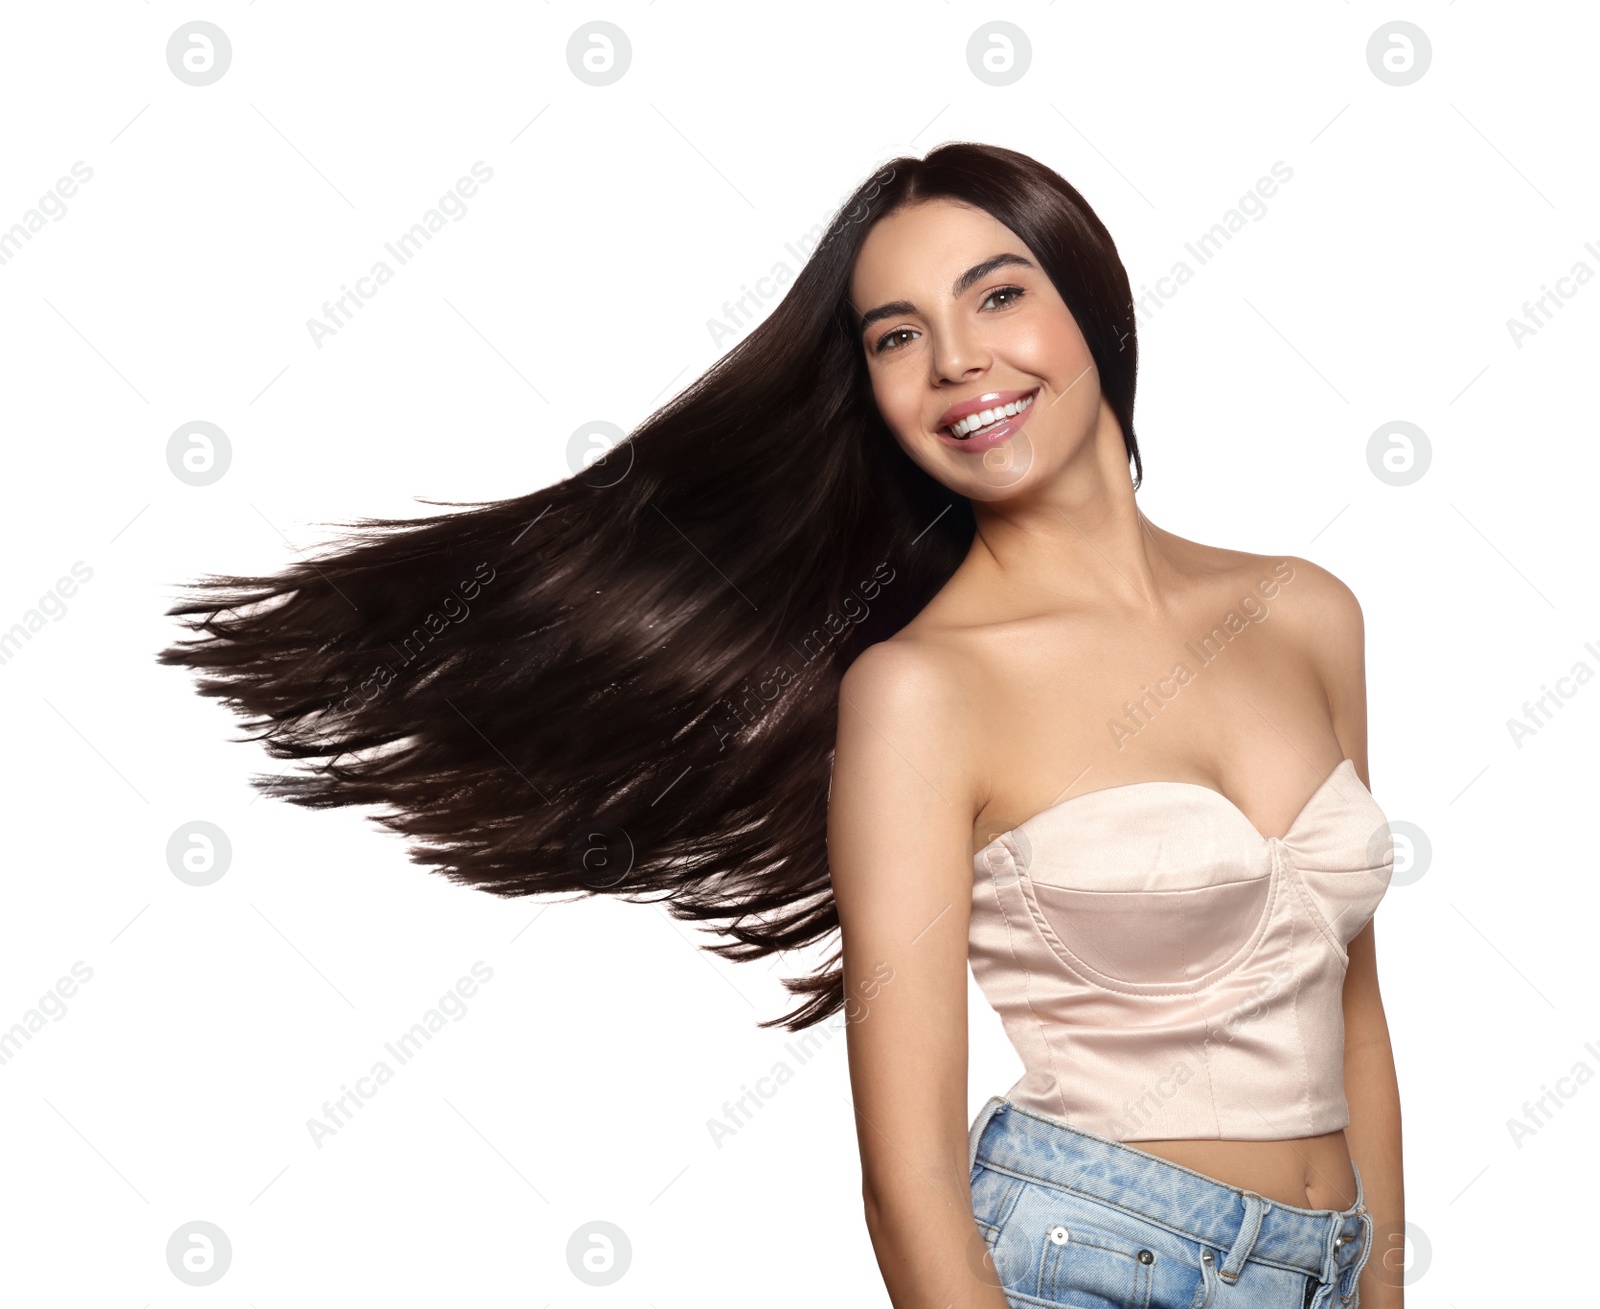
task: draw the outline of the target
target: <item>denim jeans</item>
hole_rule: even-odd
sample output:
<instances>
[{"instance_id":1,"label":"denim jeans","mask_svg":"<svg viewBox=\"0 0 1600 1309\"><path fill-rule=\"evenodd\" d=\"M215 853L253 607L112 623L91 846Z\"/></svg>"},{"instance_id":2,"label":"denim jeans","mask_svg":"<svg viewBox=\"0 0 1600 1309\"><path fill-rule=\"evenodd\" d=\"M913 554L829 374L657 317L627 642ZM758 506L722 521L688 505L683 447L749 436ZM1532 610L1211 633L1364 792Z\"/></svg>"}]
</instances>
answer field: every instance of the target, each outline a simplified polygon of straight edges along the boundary
<instances>
[{"instance_id":1,"label":"denim jeans","mask_svg":"<svg viewBox=\"0 0 1600 1309\"><path fill-rule=\"evenodd\" d=\"M1287 1206L1123 1144L1030 1113L997 1096L989 1098L972 1125L969 1154L974 1216L992 1257L1009 1306L1069 1306L1073 1309L1358 1309L1357 1276L1372 1249L1372 1221L1365 1209L1359 1170L1355 1170L1356 1202L1345 1211Z\"/></svg>"}]
</instances>

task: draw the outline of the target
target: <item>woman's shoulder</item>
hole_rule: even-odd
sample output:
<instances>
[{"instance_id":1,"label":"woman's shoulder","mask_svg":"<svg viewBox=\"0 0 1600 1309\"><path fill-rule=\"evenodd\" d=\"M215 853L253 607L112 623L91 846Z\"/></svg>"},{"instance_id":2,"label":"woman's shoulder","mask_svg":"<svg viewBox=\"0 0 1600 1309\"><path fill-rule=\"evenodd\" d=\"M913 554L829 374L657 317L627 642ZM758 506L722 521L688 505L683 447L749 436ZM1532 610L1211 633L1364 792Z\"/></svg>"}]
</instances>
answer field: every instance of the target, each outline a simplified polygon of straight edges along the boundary
<instances>
[{"instance_id":1,"label":"woman's shoulder","mask_svg":"<svg viewBox=\"0 0 1600 1309\"><path fill-rule=\"evenodd\" d=\"M1210 613L1220 613L1224 604L1239 631L1248 626L1263 629L1255 648L1270 661L1282 657L1311 668L1336 714L1364 716L1365 654L1364 616L1352 588L1330 570L1300 555L1270 555L1187 543L1192 546L1195 575L1210 574L1204 585ZM1364 748L1347 744L1359 739L1359 731L1347 725L1341 736L1347 750Z\"/></svg>"},{"instance_id":2,"label":"woman's shoulder","mask_svg":"<svg viewBox=\"0 0 1600 1309\"><path fill-rule=\"evenodd\" d=\"M1002 655L1006 643L1029 618L992 601L985 588L960 570L897 632L860 652L845 674L857 685L899 686L910 696L922 695L972 705L975 688L988 683L1005 664Z\"/></svg>"},{"instance_id":3,"label":"woman's shoulder","mask_svg":"<svg viewBox=\"0 0 1600 1309\"><path fill-rule=\"evenodd\" d=\"M899 701L912 705L919 702L940 701L958 693L962 682L975 672L975 657L970 645L956 629L935 623L913 621L894 634L863 649L845 670L840 691L881 703Z\"/></svg>"},{"instance_id":4,"label":"woman's shoulder","mask_svg":"<svg viewBox=\"0 0 1600 1309\"><path fill-rule=\"evenodd\" d=\"M933 779L940 794L971 799L974 814L983 802L984 754L985 739L978 689L986 680L977 664L955 643L931 631L902 631L865 648L847 667L838 687L838 752L885 758L884 749L919 777Z\"/></svg>"},{"instance_id":5,"label":"woman's shoulder","mask_svg":"<svg viewBox=\"0 0 1600 1309\"><path fill-rule=\"evenodd\" d=\"M1362 609L1352 589L1333 572L1307 558L1289 554L1265 554L1200 543L1166 533L1167 538L1178 545L1182 564L1196 576L1223 587L1227 593L1250 596L1286 616L1294 616L1319 628L1360 626Z\"/></svg>"}]
</instances>

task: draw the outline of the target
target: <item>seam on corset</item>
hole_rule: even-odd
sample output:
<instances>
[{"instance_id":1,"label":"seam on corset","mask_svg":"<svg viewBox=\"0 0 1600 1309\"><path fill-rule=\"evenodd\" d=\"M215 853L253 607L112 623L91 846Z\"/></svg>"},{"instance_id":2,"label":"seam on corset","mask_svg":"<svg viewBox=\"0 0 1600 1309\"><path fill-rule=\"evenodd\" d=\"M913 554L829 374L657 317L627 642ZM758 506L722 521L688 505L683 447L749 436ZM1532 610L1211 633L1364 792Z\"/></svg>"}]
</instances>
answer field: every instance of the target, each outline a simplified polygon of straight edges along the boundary
<instances>
[{"instance_id":1,"label":"seam on corset","mask_svg":"<svg viewBox=\"0 0 1600 1309\"><path fill-rule=\"evenodd\" d=\"M1348 964L1347 950L1319 908L1297 865L1282 857L1281 861L1286 879L1292 883L1296 894L1317 927L1321 936L1334 948L1336 955Z\"/></svg>"},{"instance_id":2,"label":"seam on corset","mask_svg":"<svg viewBox=\"0 0 1600 1309\"><path fill-rule=\"evenodd\" d=\"M1302 987L1301 970L1297 969L1295 973L1295 987L1292 999L1292 1012L1296 1031L1298 1036L1297 1047L1302 1070L1304 1124L1309 1135L1312 1117L1311 1106L1311 1081L1307 1056L1307 1036L1299 1005L1299 998ZM1290 958L1296 957L1295 924L1290 916ZM1287 864L1287 859L1282 851L1277 851L1278 856ZM1298 871L1295 875L1298 881Z\"/></svg>"},{"instance_id":3,"label":"seam on corset","mask_svg":"<svg viewBox=\"0 0 1600 1309\"><path fill-rule=\"evenodd\" d=\"M989 871L988 891L995 902L997 912L1006 929L1008 947L1013 963L1022 974L1024 999L1035 1026L1037 1038L1049 1061L1049 1075L1060 1106L1063 1120L1069 1116L1060 1075L1062 1065L1048 1035L1048 1025L1035 1007L1032 995L1032 971L1022 967L1016 946L1012 923L994 880L993 864L986 855ZM1020 882L1020 873L1008 844L1002 838L999 852L1012 865L1011 874ZM1024 1078L1029 1071L1024 1057Z\"/></svg>"},{"instance_id":4,"label":"seam on corset","mask_svg":"<svg viewBox=\"0 0 1600 1309\"><path fill-rule=\"evenodd\" d=\"M1204 886L1175 888L1151 888L1141 889L1135 893L1142 895L1162 895L1191 894L1198 891L1206 891L1227 886L1247 885L1257 882L1270 880L1270 875L1260 877L1233 879ZM1062 886L1052 882L1029 879L1036 885L1051 890L1057 890L1076 895L1107 895L1128 894L1128 891L1086 889Z\"/></svg>"}]
</instances>

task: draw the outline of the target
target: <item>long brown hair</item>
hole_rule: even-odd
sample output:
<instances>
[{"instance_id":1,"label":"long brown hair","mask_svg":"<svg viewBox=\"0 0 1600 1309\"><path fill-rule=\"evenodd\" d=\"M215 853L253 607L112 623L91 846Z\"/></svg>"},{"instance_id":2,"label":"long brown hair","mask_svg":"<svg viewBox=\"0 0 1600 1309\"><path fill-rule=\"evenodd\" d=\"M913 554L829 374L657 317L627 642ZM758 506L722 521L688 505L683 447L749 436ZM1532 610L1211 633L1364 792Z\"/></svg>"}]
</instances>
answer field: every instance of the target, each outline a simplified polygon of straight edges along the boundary
<instances>
[{"instance_id":1,"label":"long brown hair","mask_svg":"<svg viewBox=\"0 0 1600 1309\"><path fill-rule=\"evenodd\" d=\"M840 677L857 654L901 629L948 580L973 541L972 505L915 466L877 413L847 291L856 256L872 223L904 204L946 197L986 210L1035 253L1084 335L1139 478L1143 475L1133 425L1137 340L1129 283L1109 233L1074 187L1032 158L997 146L959 142L885 164L844 203L784 298L755 330L597 462L561 482L511 499L463 505L415 520L356 518L324 552L269 577L212 575L186 586L197 594L166 611L198 635L160 651L158 661L195 670L198 690L235 708L274 758L312 761L297 772L252 778L260 791L308 807L384 805L375 821L409 838L412 860L499 896L594 894L664 901L674 917L715 922L719 956L743 961L815 943L838 928L824 839ZM837 948L824 971L784 982L804 1002L762 1026L810 1027L845 1004Z\"/></svg>"}]
</instances>

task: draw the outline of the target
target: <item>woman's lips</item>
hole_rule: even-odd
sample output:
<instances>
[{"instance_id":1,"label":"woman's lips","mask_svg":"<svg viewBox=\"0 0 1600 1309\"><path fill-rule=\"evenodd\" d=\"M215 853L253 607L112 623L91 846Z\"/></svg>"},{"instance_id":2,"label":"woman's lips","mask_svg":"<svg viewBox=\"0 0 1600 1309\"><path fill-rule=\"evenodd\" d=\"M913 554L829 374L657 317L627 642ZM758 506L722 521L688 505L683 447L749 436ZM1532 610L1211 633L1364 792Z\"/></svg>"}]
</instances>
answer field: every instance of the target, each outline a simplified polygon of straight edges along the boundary
<instances>
[{"instance_id":1,"label":"woman's lips","mask_svg":"<svg viewBox=\"0 0 1600 1309\"><path fill-rule=\"evenodd\" d=\"M948 448L966 453L981 453L993 448L1014 436L1025 424L1037 406L1038 389L1025 394L1034 396L1033 402L1018 413L964 439L954 438L942 427L939 432L940 442Z\"/></svg>"}]
</instances>

